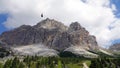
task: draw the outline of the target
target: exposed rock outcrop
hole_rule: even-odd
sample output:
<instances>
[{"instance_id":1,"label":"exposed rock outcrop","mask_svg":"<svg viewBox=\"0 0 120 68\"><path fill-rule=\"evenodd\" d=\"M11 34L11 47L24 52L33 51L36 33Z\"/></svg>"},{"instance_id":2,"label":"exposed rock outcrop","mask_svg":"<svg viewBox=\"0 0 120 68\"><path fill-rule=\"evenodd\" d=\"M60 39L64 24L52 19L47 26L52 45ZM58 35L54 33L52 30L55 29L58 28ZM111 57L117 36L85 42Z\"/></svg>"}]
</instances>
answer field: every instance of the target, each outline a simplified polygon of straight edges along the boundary
<instances>
[{"instance_id":1,"label":"exposed rock outcrop","mask_svg":"<svg viewBox=\"0 0 120 68\"><path fill-rule=\"evenodd\" d=\"M116 43L118 44L114 44L108 48L111 50L114 51L120 51L120 43Z\"/></svg>"},{"instance_id":2,"label":"exposed rock outcrop","mask_svg":"<svg viewBox=\"0 0 120 68\"><path fill-rule=\"evenodd\" d=\"M8 46L12 46L25 45L36 44L41 43L49 47L50 48L51 48L61 51L71 46L80 46L86 49L96 49L98 46L98 44L97 44L95 36L89 35L89 32L77 22L73 22L69 27L66 26L60 22L56 21L52 19L47 18L47 19L44 20L40 22L36 25L32 26L28 25L23 25L13 30L5 32L0 35L0 38L1 42L5 43Z\"/></svg>"}]
</instances>

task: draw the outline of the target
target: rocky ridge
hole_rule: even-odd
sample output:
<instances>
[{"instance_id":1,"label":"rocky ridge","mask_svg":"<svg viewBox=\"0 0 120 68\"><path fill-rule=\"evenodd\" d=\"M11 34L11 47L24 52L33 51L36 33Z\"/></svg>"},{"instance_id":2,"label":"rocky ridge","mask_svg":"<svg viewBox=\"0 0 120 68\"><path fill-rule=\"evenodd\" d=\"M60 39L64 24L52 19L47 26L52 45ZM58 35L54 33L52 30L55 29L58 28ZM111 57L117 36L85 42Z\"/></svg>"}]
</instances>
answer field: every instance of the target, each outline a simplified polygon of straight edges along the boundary
<instances>
[{"instance_id":1,"label":"rocky ridge","mask_svg":"<svg viewBox=\"0 0 120 68\"><path fill-rule=\"evenodd\" d=\"M111 50L114 51L120 51L120 43L115 43L117 44L114 44L108 48Z\"/></svg>"},{"instance_id":2,"label":"rocky ridge","mask_svg":"<svg viewBox=\"0 0 120 68\"><path fill-rule=\"evenodd\" d=\"M52 48L59 51L62 51L71 46L80 46L86 49L96 49L98 46L98 44L97 44L95 36L90 35L88 31L77 22L75 22L71 23L69 27L66 26L60 22L56 21L57 20L46 18L48 19L43 20L37 24L33 26L27 25L23 25L19 27L9 31L3 32L0 36L1 45L3 43L5 44L3 45L10 46L16 46L27 45L36 44L40 43L50 48Z\"/></svg>"}]
</instances>

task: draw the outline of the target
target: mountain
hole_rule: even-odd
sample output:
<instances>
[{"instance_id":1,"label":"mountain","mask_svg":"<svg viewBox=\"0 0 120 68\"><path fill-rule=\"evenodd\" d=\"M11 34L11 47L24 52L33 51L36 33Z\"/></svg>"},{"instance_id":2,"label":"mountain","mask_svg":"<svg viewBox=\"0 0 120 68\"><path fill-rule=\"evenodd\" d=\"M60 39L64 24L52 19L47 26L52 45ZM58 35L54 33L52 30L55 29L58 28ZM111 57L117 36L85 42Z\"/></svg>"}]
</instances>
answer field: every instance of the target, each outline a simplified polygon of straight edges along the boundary
<instances>
[{"instance_id":1,"label":"mountain","mask_svg":"<svg viewBox=\"0 0 120 68\"><path fill-rule=\"evenodd\" d=\"M37 45L41 45L41 43L44 47L42 50L40 50L38 49L37 54L38 52L40 53L44 51L45 50L44 48L47 48L48 50L54 52L54 50L59 51L68 51L66 50L73 52L73 53L77 53L81 54L83 52L87 54L93 55L97 56L94 54L92 54L87 51L88 50L92 51L97 50L99 49L96 39L96 37L92 35L90 35L88 31L77 22L73 22L69 25L71 26L66 26L62 23L57 21L56 20L47 18L48 19L43 20L35 25L33 26L27 25L23 25L19 27L9 31L3 32L0 36L0 42L1 46L3 46L12 48L12 50L15 54L15 52L19 53L24 52L25 55L29 50L30 52L30 49L33 50L33 54L35 50L36 53L36 48L42 48L40 46L36 47L36 43ZM77 52L75 52L77 48L81 50ZM20 51L22 50L23 48L23 51ZM53 49L51 50L48 49ZM21 50L20 49L21 47Z\"/></svg>"},{"instance_id":2,"label":"mountain","mask_svg":"<svg viewBox=\"0 0 120 68\"><path fill-rule=\"evenodd\" d=\"M44 20L40 22L36 25L32 26L28 25L23 25L13 30L5 32L0 35L0 41L4 43L6 45L11 46L28 45L32 44L41 43L51 48L53 48L59 50L63 50L68 47L72 45L75 46L81 46L85 47L84 46L92 49L93 48L97 47L98 46L96 40L95 36L89 35L89 32L84 28L77 22L73 22L69 27L66 26L60 22L56 21L52 19L47 18L47 19Z\"/></svg>"},{"instance_id":3,"label":"mountain","mask_svg":"<svg viewBox=\"0 0 120 68\"><path fill-rule=\"evenodd\" d=\"M115 43L117 44L114 44L108 48L111 50L114 51L120 51L120 43Z\"/></svg>"}]
</instances>

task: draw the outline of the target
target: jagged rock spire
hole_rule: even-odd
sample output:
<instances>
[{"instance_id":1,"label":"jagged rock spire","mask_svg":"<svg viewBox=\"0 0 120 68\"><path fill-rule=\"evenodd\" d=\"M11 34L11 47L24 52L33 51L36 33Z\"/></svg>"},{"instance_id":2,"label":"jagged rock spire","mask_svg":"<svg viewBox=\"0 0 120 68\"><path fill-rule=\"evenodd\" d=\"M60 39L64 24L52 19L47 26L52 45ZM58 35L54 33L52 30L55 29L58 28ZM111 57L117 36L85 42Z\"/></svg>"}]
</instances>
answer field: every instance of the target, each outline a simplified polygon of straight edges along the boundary
<instances>
[{"instance_id":1,"label":"jagged rock spire","mask_svg":"<svg viewBox=\"0 0 120 68\"><path fill-rule=\"evenodd\" d=\"M74 23L70 24L70 28L76 31L76 30L80 30L82 28L80 24L77 22L72 22Z\"/></svg>"}]
</instances>

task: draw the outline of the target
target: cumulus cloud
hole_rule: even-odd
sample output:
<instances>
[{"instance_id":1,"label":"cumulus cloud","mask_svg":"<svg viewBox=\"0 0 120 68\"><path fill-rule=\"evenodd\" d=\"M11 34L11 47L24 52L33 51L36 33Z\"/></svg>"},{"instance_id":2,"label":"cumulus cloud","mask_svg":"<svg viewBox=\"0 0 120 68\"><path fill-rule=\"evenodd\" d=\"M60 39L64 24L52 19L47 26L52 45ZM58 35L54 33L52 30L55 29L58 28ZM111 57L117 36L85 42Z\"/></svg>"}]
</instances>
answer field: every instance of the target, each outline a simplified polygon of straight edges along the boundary
<instances>
[{"instance_id":1,"label":"cumulus cloud","mask_svg":"<svg viewBox=\"0 0 120 68\"><path fill-rule=\"evenodd\" d=\"M9 16L6 22L4 22L4 25L8 28L15 28L21 25L26 24L30 25L34 25L41 20L48 17L51 18L55 19L62 22L66 25L68 25L72 22L77 21L83 26L91 33L89 34L95 35L100 46L106 46L111 44L111 40L119 39L120 37L119 32L120 34L119 28L120 30L120 23L119 25L120 20L117 18L115 16L113 12L117 10L116 9L115 5L110 3L110 0L0 0L0 13L8 13L9 15ZM44 18L41 18L40 16L42 12L44 14Z\"/></svg>"}]
</instances>

